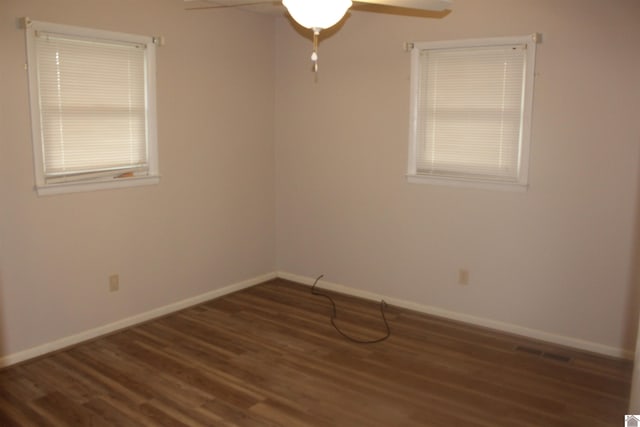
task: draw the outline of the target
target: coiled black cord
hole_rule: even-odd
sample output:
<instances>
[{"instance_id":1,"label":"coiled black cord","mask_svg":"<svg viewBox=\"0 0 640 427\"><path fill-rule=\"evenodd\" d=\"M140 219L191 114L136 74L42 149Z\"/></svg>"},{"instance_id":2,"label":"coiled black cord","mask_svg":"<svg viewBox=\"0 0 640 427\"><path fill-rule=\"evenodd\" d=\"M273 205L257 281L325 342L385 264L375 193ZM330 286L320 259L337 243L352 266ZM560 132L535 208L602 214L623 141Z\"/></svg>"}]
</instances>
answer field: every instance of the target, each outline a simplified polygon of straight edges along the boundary
<instances>
[{"instance_id":1,"label":"coiled black cord","mask_svg":"<svg viewBox=\"0 0 640 427\"><path fill-rule=\"evenodd\" d=\"M385 315L384 309L387 305L385 301L381 299L380 308L381 315L386 329L386 334L380 338L372 340L361 340L351 337L345 333L336 325L335 320L337 316L337 310L336 305L332 297L326 294L316 291L316 286L318 282L324 276L320 274L316 279L311 289L311 294L324 297L328 299L332 306L331 323L338 333L350 341L360 344L372 344L381 342L390 337L391 331Z\"/></svg>"}]
</instances>

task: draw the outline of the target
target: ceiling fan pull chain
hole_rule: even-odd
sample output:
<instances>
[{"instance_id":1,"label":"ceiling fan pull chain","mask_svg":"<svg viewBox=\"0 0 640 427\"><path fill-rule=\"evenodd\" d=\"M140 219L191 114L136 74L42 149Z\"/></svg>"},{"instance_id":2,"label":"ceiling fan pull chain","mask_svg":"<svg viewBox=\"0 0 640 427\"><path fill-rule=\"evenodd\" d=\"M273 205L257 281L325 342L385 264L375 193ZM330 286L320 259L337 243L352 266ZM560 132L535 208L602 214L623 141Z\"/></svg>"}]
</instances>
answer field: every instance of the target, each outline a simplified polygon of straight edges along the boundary
<instances>
[{"instance_id":1,"label":"ceiling fan pull chain","mask_svg":"<svg viewBox=\"0 0 640 427\"><path fill-rule=\"evenodd\" d=\"M318 39L320 31L320 29L318 28L314 28L313 31L313 51L311 57L311 59L313 63L313 69L314 73L318 73Z\"/></svg>"}]
</instances>

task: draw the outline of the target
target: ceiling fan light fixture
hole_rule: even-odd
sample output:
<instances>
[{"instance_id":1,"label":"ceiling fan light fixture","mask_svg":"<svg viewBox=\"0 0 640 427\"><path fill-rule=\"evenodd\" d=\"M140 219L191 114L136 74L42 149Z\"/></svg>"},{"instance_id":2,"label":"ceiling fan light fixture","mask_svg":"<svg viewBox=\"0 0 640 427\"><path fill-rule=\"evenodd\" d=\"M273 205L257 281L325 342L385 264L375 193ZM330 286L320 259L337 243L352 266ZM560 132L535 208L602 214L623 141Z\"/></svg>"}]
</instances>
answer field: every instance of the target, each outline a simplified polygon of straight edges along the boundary
<instances>
[{"instance_id":1,"label":"ceiling fan light fixture","mask_svg":"<svg viewBox=\"0 0 640 427\"><path fill-rule=\"evenodd\" d=\"M294 20L304 27L319 31L330 27L338 23L352 5L352 0L283 0L282 2Z\"/></svg>"}]
</instances>

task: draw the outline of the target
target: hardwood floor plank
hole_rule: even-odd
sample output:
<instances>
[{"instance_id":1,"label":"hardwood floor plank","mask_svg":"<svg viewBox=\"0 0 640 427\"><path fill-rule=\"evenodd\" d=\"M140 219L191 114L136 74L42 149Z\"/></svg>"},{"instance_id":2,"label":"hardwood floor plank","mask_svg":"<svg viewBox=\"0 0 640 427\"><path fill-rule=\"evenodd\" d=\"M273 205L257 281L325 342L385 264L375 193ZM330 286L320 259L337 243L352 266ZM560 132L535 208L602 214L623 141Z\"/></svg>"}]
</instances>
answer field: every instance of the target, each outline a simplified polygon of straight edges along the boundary
<instances>
[{"instance_id":1,"label":"hardwood floor plank","mask_svg":"<svg viewBox=\"0 0 640 427\"><path fill-rule=\"evenodd\" d=\"M297 408L288 407L272 400L265 401L255 405L251 408L251 412L259 415L271 421L277 425L288 426L310 427L315 426L326 426L331 425L324 422L321 423L317 420L313 420L313 424L310 424L310 417L302 411L295 409Z\"/></svg>"},{"instance_id":2,"label":"hardwood floor plank","mask_svg":"<svg viewBox=\"0 0 640 427\"><path fill-rule=\"evenodd\" d=\"M0 390L0 425L4 427L37 425L40 426L50 426L54 425L34 410L22 400L17 400L5 390Z\"/></svg>"},{"instance_id":3,"label":"hardwood floor plank","mask_svg":"<svg viewBox=\"0 0 640 427\"><path fill-rule=\"evenodd\" d=\"M106 389L110 395L119 397L122 399L130 400L133 404L139 404L151 398L146 385L134 378L125 375L117 368L101 362L94 357L90 352L86 352L82 347L77 347L73 350L61 353L55 356L63 359L100 386L100 391Z\"/></svg>"},{"instance_id":4,"label":"hardwood floor plank","mask_svg":"<svg viewBox=\"0 0 640 427\"><path fill-rule=\"evenodd\" d=\"M99 399L101 402L90 401L84 405L88 409L90 409L106 418L103 411L108 411L112 408L114 408L114 412L108 412L109 415L120 419L120 415L126 417L127 422L131 423L136 426L157 427L157 422L150 418L145 416L139 409L139 404L133 404L133 402L124 400L121 396L103 395L105 396L96 396L95 400ZM112 425L120 426L123 421L118 421L119 422Z\"/></svg>"},{"instance_id":5,"label":"hardwood floor plank","mask_svg":"<svg viewBox=\"0 0 640 427\"><path fill-rule=\"evenodd\" d=\"M139 406L139 411L146 417L153 421L154 425L168 427L190 427L190 424L187 424L171 416L168 412L164 411L161 405L154 401L150 401L149 403L144 403Z\"/></svg>"},{"instance_id":6,"label":"hardwood floor plank","mask_svg":"<svg viewBox=\"0 0 640 427\"><path fill-rule=\"evenodd\" d=\"M60 425L73 426L81 425L86 426L107 426L110 424L98 414L78 404L64 394L63 390L51 392L44 396L35 400L33 404L43 415L46 419L58 421Z\"/></svg>"},{"instance_id":7,"label":"hardwood floor plank","mask_svg":"<svg viewBox=\"0 0 640 427\"><path fill-rule=\"evenodd\" d=\"M282 425L273 422L253 412L240 409L221 400L215 400L206 403L199 409L208 413L218 415L223 421L225 426L244 427L278 427Z\"/></svg>"},{"instance_id":8,"label":"hardwood floor plank","mask_svg":"<svg viewBox=\"0 0 640 427\"><path fill-rule=\"evenodd\" d=\"M121 411L119 407L112 404L101 396L98 396L83 404L86 409L101 416L109 425L121 427L136 427L142 425L150 425L149 423L145 423L140 417L130 411Z\"/></svg>"}]
</instances>

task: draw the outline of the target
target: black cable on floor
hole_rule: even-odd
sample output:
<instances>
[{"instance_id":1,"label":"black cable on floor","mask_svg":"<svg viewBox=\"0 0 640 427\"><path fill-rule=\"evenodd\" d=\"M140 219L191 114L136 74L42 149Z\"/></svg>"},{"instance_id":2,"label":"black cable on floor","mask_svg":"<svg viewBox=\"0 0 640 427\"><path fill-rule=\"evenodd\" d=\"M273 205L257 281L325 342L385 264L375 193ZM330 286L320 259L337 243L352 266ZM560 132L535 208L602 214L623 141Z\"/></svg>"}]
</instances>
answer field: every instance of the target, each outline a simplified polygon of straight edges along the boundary
<instances>
[{"instance_id":1,"label":"black cable on floor","mask_svg":"<svg viewBox=\"0 0 640 427\"><path fill-rule=\"evenodd\" d=\"M321 296L327 298L332 305L331 323L338 333L350 341L360 344L372 344L381 342L390 337L391 331L385 315L384 309L387 305L385 301L381 299L380 308L380 312L386 328L386 335L380 338L372 340L361 340L351 337L345 333L336 325L335 320L337 316L337 310L336 305L332 297L326 294L316 291L316 286L318 282L324 276L320 274L316 279L311 289L311 293L314 295Z\"/></svg>"}]
</instances>

